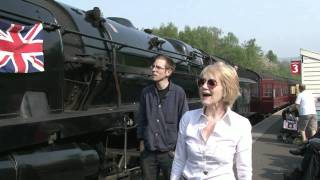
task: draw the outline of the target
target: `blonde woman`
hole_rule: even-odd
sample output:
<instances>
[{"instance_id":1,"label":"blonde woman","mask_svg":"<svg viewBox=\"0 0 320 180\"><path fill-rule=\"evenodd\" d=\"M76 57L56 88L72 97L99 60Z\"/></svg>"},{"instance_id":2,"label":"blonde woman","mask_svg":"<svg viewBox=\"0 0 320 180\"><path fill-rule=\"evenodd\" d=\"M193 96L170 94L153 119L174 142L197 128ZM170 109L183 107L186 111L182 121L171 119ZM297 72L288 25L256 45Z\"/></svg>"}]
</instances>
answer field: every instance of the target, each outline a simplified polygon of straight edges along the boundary
<instances>
[{"instance_id":1,"label":"blonde woman","mask_svg":"<svg viewBox=\"0 0 320 180\"><path fill-rule=\"evenodd\" d=\"M188 179L237 180L252 180L252 144L251 125L248 119L232 111L230 108L235 101L239 93L239 79L234 68L222 62L218 62L208 66L202 71L198 80L199 93L203 106L203 108L185 112L180 122L178 138L176 147L174 160L171 173L171 180ZM235 171L232 169L235 162Z\"/></svg>"}]
</instances>

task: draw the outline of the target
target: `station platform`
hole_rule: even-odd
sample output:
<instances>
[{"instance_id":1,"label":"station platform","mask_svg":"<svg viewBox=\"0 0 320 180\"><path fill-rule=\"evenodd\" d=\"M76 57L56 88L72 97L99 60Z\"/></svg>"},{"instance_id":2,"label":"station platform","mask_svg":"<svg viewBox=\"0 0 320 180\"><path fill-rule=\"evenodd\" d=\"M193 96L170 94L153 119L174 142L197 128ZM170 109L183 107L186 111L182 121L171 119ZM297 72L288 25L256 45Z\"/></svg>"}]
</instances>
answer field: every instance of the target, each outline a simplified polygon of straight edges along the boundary
<instances>
[{"instance_id":1,"label":"station platform","mask_svg":"<svg viewBox=\"0 0 320 180\"><path fill-rule=\"evenodd\" d=\"M297 167L299 167L303 157L301 156L294 156L289 153L289 149L293 149L297 147L297 145L284 143L278 140L277 137L282 127L282 119L281 115L282 113L282 109L252 127L253 145L253 180L283 180L283 174L286 172L290 172Z\"/></svg>"}]
</instances>

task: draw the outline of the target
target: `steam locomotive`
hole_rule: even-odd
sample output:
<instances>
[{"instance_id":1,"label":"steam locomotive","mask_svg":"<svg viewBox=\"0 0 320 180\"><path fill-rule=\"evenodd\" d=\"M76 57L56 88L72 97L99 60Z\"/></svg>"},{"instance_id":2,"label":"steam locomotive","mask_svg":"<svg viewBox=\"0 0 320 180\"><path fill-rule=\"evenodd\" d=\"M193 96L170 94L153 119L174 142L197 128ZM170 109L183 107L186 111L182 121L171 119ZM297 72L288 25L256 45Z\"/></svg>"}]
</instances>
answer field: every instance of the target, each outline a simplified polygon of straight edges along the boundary
<instances>
[{"instance_id":1,"label":"steam locomotive","mask_svg":"<svg viewBox=\"0 0 320 180\"><path fill-rule=\"evenodd\" d=\"M21 33L22 29L38 24L42 24L43 43L42 52L28 58L15 56L15 52L4 56L0 53L0 67L11 65L9 70L16 73L0 73L0 179L13 180L85 180L108 179L134 179L135 175L139 174L139 156L135 131L137 110L139 105L139 99L142 88L152 83L150 67L153 57L158 54L166 54L176 62L176 70L172 78L173 81L183 87L186 92L190 110L199 107L200 103L196 83L196 79L204 66L222 60L218 57L211 56L179 40L155 36L147 29L143 31L139 30L127 19L114 17L106 18L102 17L100 9L96 7L87 12L53 0L12 0L0 5L0 52L15 47L13 40L9 38L9 30L16 30L19 35L15 35L21 45L26 42L22 38L33 39L35 31L31 30L25 34ZM241 67L238 71L242 90L249 91L256 86L259 80L254 72ZM249 114L251 109L242 107L250 107L250 100L246 99L244 105L238 100L234 109L241 114ZM28 73L34 66L40 67L38 72ZM20 64L15 62L14 58L21 60ZM38 56L43 54L43 62ZM10 46L5 48L3 44ZM25 52L29 48L23 48Z\"/></svg>"},{"instance_id":2,"label":"steam locomotive","mask_svg":"<svg viewBox=\"0 0 320 180\"><path fill-rule=\"evenodd\" d=\"M168 55L175 61L177 68L172 80L183 87L187 94L190 108L194 108L200 106L195 79L205 64L209 64L214 61L211 57L183 42L173 39L163 39L152 34L149 30L141 31L134 27L130 21L122 18L103 18L99 8L85 11L51 0L13 0L7 2L0 7L0 51L8 51L20 43L23 48L7 56L0 55L0 67L12 65L9 69L16 73L0 73L0 80L0 143L0 179L13 180L40 180L44 179L89 180L104 177L116 179L131 176L137 171L137 156L133 155L130 150L136 148L135 127L139 98L142 88L151 83L151 72L149 68L152 62L152 57L160 53ZM39 23L42 25L43 43L43 71L28 73L35 63L42 65L37 54L28 58L14 54L20 52L24 53L31 49L25 39L32 39L36 30L32 29L23 35L22 30ZM10 36L19 43L10 41ZM18 35L10 34L14 29ZM3 44L10 46L5 48Z\"/></svg>"}]
</instances>

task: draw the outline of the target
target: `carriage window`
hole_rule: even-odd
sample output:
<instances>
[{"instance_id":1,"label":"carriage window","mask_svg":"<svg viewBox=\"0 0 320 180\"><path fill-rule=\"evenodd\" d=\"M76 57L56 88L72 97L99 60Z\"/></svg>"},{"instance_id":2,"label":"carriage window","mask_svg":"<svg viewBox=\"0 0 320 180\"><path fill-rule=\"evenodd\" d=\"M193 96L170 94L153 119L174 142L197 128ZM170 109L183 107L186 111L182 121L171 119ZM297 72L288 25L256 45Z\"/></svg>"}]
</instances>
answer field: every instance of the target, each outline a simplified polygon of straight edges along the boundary
<instances>
[{"instance_id":1,"label":"carriage window","mask_svg":"<svg viewBox=\"0 0 320 180\"><path fill-rule=\"evenodd\" d=\"M279 87L278 86L275 90L275 97L279 97L282 96L281 88Z\"/></svg>"},{"instance_id":2,"label":"carriage window","mask_svg":"<svg viewBox=\"0 0 320 180\"><path fill-rule=\"evenodd\" d=\"M263 96L270 97L272 97L273 92L272 89L272 85L270 84L265 84L263 87Z\"/></svg>"},{"instance_id":3,"label":"carriage window","mask_svg":"<svg viewBox=\"0 0 320 180\"><path fill-rule=\"evenodd\" d=\"M288 87L286 87L282 90L284 90L283 95L287 96L288 94Z\"/></svg>"}]
</instances>

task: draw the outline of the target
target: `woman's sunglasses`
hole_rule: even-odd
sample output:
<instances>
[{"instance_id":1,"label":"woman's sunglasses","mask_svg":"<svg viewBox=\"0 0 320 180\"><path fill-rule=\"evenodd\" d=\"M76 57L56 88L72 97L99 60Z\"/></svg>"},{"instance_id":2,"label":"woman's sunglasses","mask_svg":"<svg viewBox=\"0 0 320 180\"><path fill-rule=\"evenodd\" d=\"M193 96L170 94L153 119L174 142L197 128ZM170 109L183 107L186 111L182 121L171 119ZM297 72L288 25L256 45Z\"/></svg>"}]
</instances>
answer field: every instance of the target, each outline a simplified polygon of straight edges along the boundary
<instances>
[{"instance_id":1,"label":"woman's sunglasses","mask_svg":"<svg viewBox=\"0 0 320 180\"><path fill-rule=\"evenodd\" d=\"M214 79L209 79L207 80L203 78L201 78L197 80L197 84L199 88L202 87L206 82L208 87L208 88L212 89L216 87L217 85L217 81Z\"/></svg>"}]
</instances>

